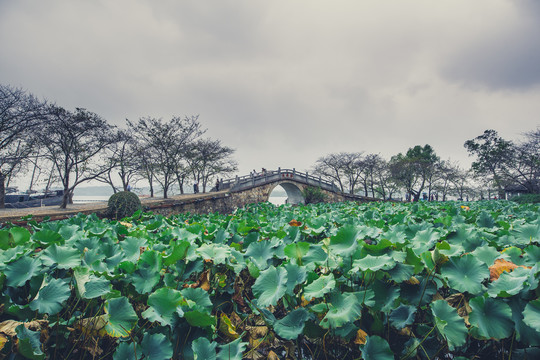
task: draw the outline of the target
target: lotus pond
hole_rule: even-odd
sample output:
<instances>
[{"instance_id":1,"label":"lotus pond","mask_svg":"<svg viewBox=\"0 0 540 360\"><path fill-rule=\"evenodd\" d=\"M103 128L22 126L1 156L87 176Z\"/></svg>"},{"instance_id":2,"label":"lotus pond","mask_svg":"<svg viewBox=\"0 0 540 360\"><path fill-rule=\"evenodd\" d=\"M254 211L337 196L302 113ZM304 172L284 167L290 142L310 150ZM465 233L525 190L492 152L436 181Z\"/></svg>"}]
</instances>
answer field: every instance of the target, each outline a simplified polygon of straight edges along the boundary
<instances>
[{"instance_id":1,"label":"lotus pond","mask_svg":"<svg viewBox=\"0 0 540 360\"><path fill-rule=\"evenodd\" d=\"M233 215L179 215L168 217L140 212L121 221L100 220L95 216L79 215L63 221L30 222L27 228L4 225L0 232L0 359L378 359L512 359L540 359L540 304L539 295L540 213L538 206L493 201L464 204L454 202L409 204L387 203L343 203L293 207L260 204L237 210Z\"/></svg>"}]
</instances>

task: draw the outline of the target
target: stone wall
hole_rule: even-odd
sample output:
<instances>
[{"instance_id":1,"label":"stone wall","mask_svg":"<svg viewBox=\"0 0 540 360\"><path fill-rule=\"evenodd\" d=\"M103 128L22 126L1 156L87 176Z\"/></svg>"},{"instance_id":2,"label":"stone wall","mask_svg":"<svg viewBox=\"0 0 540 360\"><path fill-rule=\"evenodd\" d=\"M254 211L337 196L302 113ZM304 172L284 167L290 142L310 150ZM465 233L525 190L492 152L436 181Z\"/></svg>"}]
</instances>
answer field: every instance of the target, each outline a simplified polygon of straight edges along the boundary
<instances>
[{"instance_id":1,"label":"stone wall","mask_svg":"<svg viewBox=\"0 0 540 360\"><path fill-rule=\"evenodd\" d=\"M213 212L218 212L224 214L232 213L235 209L243 207L249 204L264 202L268 201L270 195L274 188L284 183L296 185L301 192L306 186L305 184L289 179L287 180L282 180L260 186L256 186L242 191L230 192L224 191L216 193L209 193L204 196L186 201L164 201L161 203L153 206L149 206L148 210L164 215L168 215L188 212L191 213L203 214ZM327 202L331 203L335 202L352 201L363 202L376 201L377 199L367 198L353 195L320 190L327 195Z\"/></svg>"}]
</instances>

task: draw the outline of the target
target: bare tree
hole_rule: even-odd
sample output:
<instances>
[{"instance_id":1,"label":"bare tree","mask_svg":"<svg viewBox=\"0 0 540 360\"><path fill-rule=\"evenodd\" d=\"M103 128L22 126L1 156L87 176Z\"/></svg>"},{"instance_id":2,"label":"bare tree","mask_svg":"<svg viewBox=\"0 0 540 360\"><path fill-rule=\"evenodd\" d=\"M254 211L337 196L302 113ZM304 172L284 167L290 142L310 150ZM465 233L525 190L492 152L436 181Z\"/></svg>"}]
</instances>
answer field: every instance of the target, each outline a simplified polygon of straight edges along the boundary
<instances>
[{"instance_id":1,"label":"bare tree","mask_svg":"<svg viewBox=\"0 0 540 360\"><path fill-rule=\"evenodd\" d=\"M458 166L456 166L453 171L452 177L452 185L451 192L459 198L457 199L465 199L469 196L472 198L475 192L473 189L472 180L474 180L474 173L471 169L467 170L462 169Z\"/></svg>"},{"instance_id":2,"label":"bare tree","mask_svg":"<svg viewBox=\"0 0 540 360\"><path fill-rule=\"evenodd\" d=\"M342 192L345 192L347 187L349 193L354 193L355 189L361 178L363 169L365 165L362 160L363 160L361 152L351 153L342 152L327 155L318 159L313 170L315 174L319 175L327 180L337 182Z\"/></svg>"},{"instance_id":3,"label":"bare tree","mask_svg":"<svg viewBox=\"0 0 540 360\"><path fill-rule=\"evenodd\" d=\"M29 156L34 149L32 141L27 141L31 136L35 128L42 122L45 103L39 100L32 95L25 92L24 90L5 85L0 85L0 208L5 208L5 193L6 181L9 185L10 180L19 170L23 169L23 163Z\"/></svg>"},{"instance_id":4,"label":"bare tree","mask_svg":"<svg viewBox=\"0 0 540 360\"><path fill-rule=\"evenodd\" d=\"M372 197L380 197L383 199L391 199L395 193L400 189L392 177L389 166L387 161L378 154L370 154L366 156L367 167L366 165L366 173L368 174L369 184L369 189L371 187Z\"/></svg>"},{"instance_id":5,"label":"bare tree","mask_svg":"<svg viewBox=\"0 0 540 360\"><path fill-rule=\"evenodd\" d=\"M45 156L53 165L63 186L64 194L61 208L66 208L68 203L71 203L75 187L84 182L98 178L107 172L112 165L100 158L103 152L117 140L113 133L115 128L98 115L78 107L74 113L57 106L50 106L47 121L43 124L42 131L39 141L45 150Z\"/></svg>"},{"instance_id":6,"label":"bare tree","mask_svg":"<svg viewBox=\"0 0 540 360\"><path fill-rule=\"evenodd\" d=\"M178 177L178 164L182 161L185 156L190 144L204 133L198 120L198 116L183 117L174 117L169 121L149 117L145 118L140 118L138 122L134 123L127 121L129 126L133 129L135 136L141 140L141 152L148 156L145 160L149 161L145 170L154 179L162 186L164 199L168 197L168 192L172 184Z\"/></svg>"},{"instance_id":7,"label":"bare tree","mask_svg":"<svg viewBox=\"0 0 540 360\"><path fill-rule=\"evenodd\" d=\"M237 163L231 159L235 149L222 145L220 140L206 139L201 139L193 144L187 157L190 169L196 181L202 183L203 192L205 192L210 180L219 175L227 175L237 171Z\"/></svg>"},{"instance_id":8,"label":"bare tree","mask_svg":"<svg viewBox=\"0 0 540 360\"><path fill-rule=\"evenodd\" d=\"M106 160L111 168L96 180L109 184L115 193L121 189L127 192L141 177L141 170L142 164L137 158L137 141L130 130L118 130L115 134L116 140L109 148L107 152ZM118 177L121 183L121 188L114 184Z\"/></svg>"},{"instance_id":9,"label":"bare tree","mask_svg":"<svg viewBox=\"0 0 540 360\"><path fill-rule=\"evenodd\" d=\"M508 158L507 164L503 167L504 175L507 179L507 183L521 186L527 193L540 193L540 129L525 134L525 139L514 146Z\"/></svg>"}]
</instances>

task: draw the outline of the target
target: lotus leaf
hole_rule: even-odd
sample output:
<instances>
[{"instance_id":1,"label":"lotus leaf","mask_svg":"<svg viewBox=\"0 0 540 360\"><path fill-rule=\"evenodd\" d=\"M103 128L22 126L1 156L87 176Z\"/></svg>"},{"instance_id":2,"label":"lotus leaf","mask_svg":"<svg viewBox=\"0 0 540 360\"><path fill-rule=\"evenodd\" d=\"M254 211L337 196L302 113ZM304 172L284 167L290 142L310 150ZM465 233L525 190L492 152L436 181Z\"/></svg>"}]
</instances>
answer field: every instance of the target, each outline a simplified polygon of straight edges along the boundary
<instances>
[{"instance_id":1,"label":"lotus leaf","mask_svg":"<svg viewBox=\"0 0 540 360\"><path fill-rule=\"evenodd\" d=\"M477 224L479 227L492 228L496 225L493 218L489 213L485 211L481 211L477 219Z\"/></svg>"},{"instance_id":2,"label":"lotus leaf","mask_svg":"<svg viewBox=\"0 0 540 360\"><path fill-rule=\"evenodd\" d=\"M292 311L283 318L274 322L274 329L277 334L283 339L292 340L297 338L303 331L306 321L309 317L308 311L304 308L299 308Z\"/></svg>"},{"instance_id":3,"label":"lotus leaf","mask_svg":"<svg viewBox=\"0 0 540 360\"><path fill-rule=\"evenodd\" d=\"M310 243L304 242L296 242L298 243L294 243L287 245L284 249L284 253L287 257L291 259L291 260L294 259L297 264L302 265L302 260L304 256L308 253L310 247Z\"/></svg>"},{"instance_id":4,"label":"lotus leaf","mask_svg":"<svg viewBox=\"0 0 540 360\"><path fill-rule=\"evenodd\" d=\"M28 257L22 257L14 262L9 264L6 268L5 273L7 281L7 286L17 287L21 287L29 280L33 277L39 274L41 263L39 259Z\"/></svg>"},{"instance_id":5,"label":"lotus leaf","mask_svg":"<svg viewBox=\"0 0 540 360\"><path fill-rule=\"evenodd\" d=\"M113 360L137 360L141 358L142 354L138 349L137 345L131 342L121 342L118 346L113 356Z\"/></svg>"},{"instance_id":6,"label":"lotus leaf","mask_svg":"<svg viewBox=\"0 0 540 360\"><path fill-rule=\"evenodd\" d=\"M153 288L157 285L160 279L160 273L148 268L143 268L138 270L130 276L130 281L133 285L138 293L145 294L151 292Z\"/></svg>"},{"instance_id":7,"label":"lotus leaf","mask_svg":"<svg viewBox=\"0 0 540 360\"><path fill-rule=\"evenodd\" d=\"M330 252L337 254L343 257L347 257L351 255L356 249L358 245L357 238L358 240L359 233L358 229L352 225L348 225L340 228L335 236L330 237L330 241L329 248Z\"/></svg>"},{"instance_id":8,"label":"lotus leaf","mask_svg":"<svg viewBox=\"0 0 540 360\"><path fill-rule=\"evenodd\" d=\"M525 283L529 278L531 270L521 267L516 269L510 273L504 271L497 280L491 283L488 288L488 292L489 296L494 297L509 297L518 294L524 287Z\"/></svg>"},{"instance_id":9,"label":"lotus leaf","mask_svg":"<svg viewBox=\"0 0 540 360\"><path fill-rule=\"evenodd\" d=\"M322 320L320 324L323 328L330 328L335 329L356 320L360 317L361 308L361 304L355 294L349 294L345 295L338 292L333 292L330 297L327 304L329 309L325 316Z\"/></svg>"},{"instance_id":10,"label":"lotus leaf","mask_svg":"<svg viewBox=\"0 0 540 360\"><path fill-rule=\"evenodd\" d=\"M390 270L395 267L397 263L388 255L374 256L368 254L364 257L360 259L354 260L353 264L353 268L351 271L355 272L355 269L359 269L363 271L368 271L368 270L372 271L385 270Z\"/></svg>"},{"instance_id":11,"label":"lotus leaf","mask_svg":"<svg viewBox=\"0 0 540 360\"><path fill-rule=\"evenodd\" d=\"M55 244L53 244L43 251L41 257L45 266L52 266L56 265L57 268L62 269L68 269L76 267L81 264L81 259L80 252L76 249L69 246L62 246Z\"/></svg>"},{"instance_id":12,"label":"lotus leaf","mask_svg":"<svg viewBox=\"0 0 540 360\"><path fill-rule=\"evenodd\" d=\"M536 330L540 332L540 299L538 299L530 302L526 305L523 314L523 320L525 324Z\"/></svg>"},{"instance_id":13,"label":"lotus leaf","mask_svg":"<svg viewBox=\"0 0 540 360\"><path fill-rule=\"evenodd\" d=\"M143 317L153 322L156 321L165 326L172 326L173 314L176 313L180 316L184 314L180 306L183 299L181 293L174 289L163 287L165 288L160 288L148 296L148 302L149 308L142 313Z\"/></svg>"},{"instance_id":14,"label":"lotus leaf","mask_svg":"<svg viewBox=\"0 0 540 360\"><path fill-rule=\"evenodd\" d=\"M478 260L471 254L468 254L461 257L453 257L441 267L441 275L447 279L450 285L455 289L461 292L468 292L475 295L480 293L483 289L482 282L489 277L489 270L486 264L483 263Z\"/></svg>"},{"instance_id":15,"label":"lotus leaf","mask_svg":"<svg viewBox=\"0 0 540 360\"><path fill-rule=\"evenodd\" d=\"M365 345L361 346L361 350L362 356L364 360L394 360L394 355L387 341L379 336L374 335L372 336L368 336Z\"/></svg>"},{"instance_id":16,"label":"lotus leaf","mask_svg":"<svg viewBox=\"0 0 540 360\"><path fill-rule=\"evenodd\" d=\"M252 288L254 295L257 296L257 301L259 306L264 307L271 305L276 305L278 300L285 294L287 287L287 271L281 267L277 268L271 267L266 270L261 272L254 284Z\"/></svg>"},{"instance_id":17,"label":"lotus leaf","mask_svg":"<svg viewBox=\"0 0 540 360\"><path fill-rule=\"evenodd\" d=\"M184 259L190 246L190 243L186 241L178 241L173 243L175 244L172 246L172 250L171 254L165 257L164 256L163 262L164 260L164 265L169 266L175 263L180 260Z\"/></svg>"},{"instance_id":18,"label":"lotus leaf","mask_svg":"<svg viewBox=\"0 0 540 360\"><path fill-rule=\"evenodd\" d=\"M141 254L139 249L146 247L147 243L146 239L132 236L127 236L124 240L120 242L120 246L125 254L124 258L125 260L133 263L137 263L139 259Z\"/></svg>"},{"instance_id":19,"label":"lotus leaf","mask_svg":"<svg viewBox=\"0 0 540 360\"><path fill-rule=\"evenodd\" d=\"M94 276L96 275L91 274L90 269L85 267L76 267L73 272L76 284L77 290L79 296L86 299L91 299L108 294L111 290L111 282L105 278Z\"/></svg>"},{"instance_id":20,"label":"lotus leaf","mask_svg":"<svg viewBox=\"0 0 540 360\"><path fill-rule=\"evenodd\" d=\"M9 233L13 242L13 245L17 246L19 245L23 245L25 244L30 240L31 236L30 232L25 228L21 227L14 227L9 229Z\"/></svg>"},{"instance_id":21,"label":"lotus leaf","mask_svg":"<svg viewBox=\"0 0 540 360\"><path fill-rule=\"evenodd\" d=\"M27 329L22 323L21 325L17 326L16 330L18 341L18 349L20 354L29 359L36 360L41 360L46 358L46 354L42 350L42 345L40 341L40 332Z\"/></svg>"},{"instance_id":22,"label":"lotus leaf","mask_svg":"<svg viewBox=\"0 0 540 360\"><path fill-rule=\"evenodd\" d=\"M532 327L528 325L524 322L524 316L526 315L524 311L526 306L528 306L528 303L522 299L518 297L514 297L510 299L509 304L512 310L512 318L514 322L516 331L516 339L525 343L529 344L533 346L540 346L540 332L538 327ZM528 320L533 320L535 316L534 311L531 315L529 308L528 315Z\"/></svg>"},{"instance_id":23,"label":"lotus leaf","mask_svg":"<svg viewBox=\"0 0 540 360\"><path fill-rule=\"evenodd\" d=\"M290 295L294 295L294 290L297 284L301 284L305 282L307 277L306 269L293 263L289 263L284 266L287 271L287 293Z\"/></svg>"},{"instance_id":24,"label":"lotus leaf","mask_svg":"<svg viewBox=\"0 0 540 360\"><path fill-rule=\"evenodd\" d=\"M115 337L127 337L135 325L138 319L138 317L133 308L126 297L120 297L107 300L105 303L105 310L108 316L107 322L105 329L110 336Z\"/></svg>"},{"instance_id":25,"label":"lotus leaf","mask_svg":"<svg viewBox=\"0 0 540 360\"><path fill-rule=\"evenodd\" d=\"M308 285L304 289L304 296L307 301L309 301L314 298L319 298L324 296L324 294L328 293L333 290L334 290L336 286L336 282L333 274L331 274L326 276L322 276Z\"/></svg>"},{"instance_id":26,"label":"lotus leaf","mask_svg":"<svg viewBox=\"0 0 540 360\"><path fill-rule=\"evenodd\" d=\"M232 342L225 345L220 346L220 350L217 357L218 360L242 360L242 354L246 347L247 343L241 342L242 338L238 338L238 339Z\"/></svg>"},{"instance_id":27,"label":"lotus leaf","mask_svg":"<svg viewBox=\"0 0 540 360\"><path fill-rule=\"evenodd\" d=\"M249 256L252 260L257 266L260 270L264 270L268 268L270 261L274 255L275 250L272 245L269 241L263 241L251 243L248 247L246 251L246 256Z\"/></svg>"},{"instance_id":28,"label":"lotus leaf","mask_svg":"<svg viewBox=\"0 0 540 360\"><path fill-rule=\"evenodd\" d=\"M501 255L495 248L487 246L483 247L480 247L474 250L472 253L477 259L489 266L491 266L497 258L499 258Z\"/></svg>"},{"instance_id":29,"label":"lotus leaf","mask_svg":"<svg viewBox=\"0 0 540 360\"><path fill-rule=\"evenodd\" d=\"M473 298L468 302L472 310L469 317L469 320L472 326L471 333L476 339L490 339L490 338L498 340L508 337L512 334L514 328L514 324L511 317L512 316L510 307L504 302L495 299L482 297L482 296Z\"/></svg>"},{"instance_id":30,"label":"lotus leaf","mask_svg":"<svg viewBox=\"0 0 540 360\"><path fill-rule=\"evenodd\" d=\"M192 348L195 360L216 360L216 348L218 344L215 342L210 342L206 337L200 337L192 342Z\"/></svg>"},{"instance_id":31,"label":"lotus leaf","mask_svg":"<svg viewBox=\"0 0 540 360\"><path fill-rule=\"evenodd\" d=\"M413 251L418 255L419 255L427 251L432 249L440 238L441 237L440 233L430 228L418 231L414 237L411 241Z\"/></svg>"},{"instance_id":32,"label":"lotus leaf","mask_svg":"<svg viewBox=\"0 0 540 360\"><path fill-rule=\"evenodd\" d=\"M465 344L468 331L462 318L458 315L457 310L452 307L444 300L436 300L430 306L435 320L435 324L440 335L447 341L449 349L452 351L456 348Z\"/></svg>"},{"instance_id":33,"label":"lotus leaf","mask_svg":"<svg viewBox=\"0 0 540 360\"><path fill-rule=\"evenodd\" d=\"M404 328L407 326L411 325L414 321L417 308L415 306L405 305L400 305L399 307L391 311L388 319L391 325L395 328L399 330Z\"/></svg>"},{"instance_id":34,"label":"lotus leaf","mask_svg":"<svg viewBox=\"0 0 540 360\"><path fill-rule=\"evenodd\" d=\"M515 231L516 243L520 245L527 245L533 242L540 243L540 224L522 224L524 225L516 226Z\"/></svg>"},{"instance_id":35,"label":"lotus leaf","mask_svg":"<svg viewBox=\"0 0 540 360\"><path fill-rule=\"evenodd\" d=\"M172 358L173 354L173 346L171 342L165 335L158 333L154 334L146 333L143 338L141 342L141 348L142 352L145 356L145 358L155 360L167 360Z\"/></svg>"},{"instance_id":36,"label":"lotus leaf","mask_svg":"<svg viewBox=\"0 0 540 360\"><path fill-rule=\"evenodd\" d=\"M307 268L312 269L317 265L323 264L327 261L328 255L323 249L321 244L311 244L308 253L304 256L303 262Z\"/></svg>"},{"instance_id":37,"label":"lotus leaf","mask_svg":"<svg viewBox=\"0 0 540 360\"><path fill-rule=\"evenodd\" d=\"M197 310L187 311L184 314L185 319L187 320L190 325L203 328L210 327L210 326L215 327L217 323L216 317L206 312Z\"/></svg>"},{"instance_id":38,"label":"lotus leaf","mask_svg":"<svg viewBox=\"0 0 540 360\"><path fill-rule=\"evenodd\" d=\"M203 259L208 260L212 260L216 264L225 264L227 259L230 255L230 251L229 247L224 245L218 244L204 244L199 247L196 251Z\"/></svg>"},{"instance_id":39,"label":"lotus leaf","mask_svg":"<svg viewBox=\"0 0 540 360\"><path fill-rule=\"evenodd\" d=\"M61 311L64 303L71 295L71 290L67 282L61 279L51 279L48 284L47 284L40 289L38 294L34 300L29 305L32 310L36 310L40 313L45 314L54 315Z\"/></svg>"},{"instance_id":40,"label":"lotus leaf","mask_svg":"<svg viewBox=\"0 0 540 360\"><path fill-rule=\"evenodd\" d=\"M196 304L196 308L206 311L210 312L213 306L212 302L209 295L207 291L206 291L201 288L188 288L181 290L182 296L187 300L189 300Z\"/></svg>"},{"instance_id":41,"label":"lotus leaf","mask_svg":"<svg viewBox=\"0 0 540 360\"><path fill-rule=\"evenodd\" d=\"M32 235L32 240L33 240L43 245L46 245L54 243L58 243L62 241L63 240L61 235L57 232L52 230L46 229L36 232Z\"/></svg>"}]
</instances>

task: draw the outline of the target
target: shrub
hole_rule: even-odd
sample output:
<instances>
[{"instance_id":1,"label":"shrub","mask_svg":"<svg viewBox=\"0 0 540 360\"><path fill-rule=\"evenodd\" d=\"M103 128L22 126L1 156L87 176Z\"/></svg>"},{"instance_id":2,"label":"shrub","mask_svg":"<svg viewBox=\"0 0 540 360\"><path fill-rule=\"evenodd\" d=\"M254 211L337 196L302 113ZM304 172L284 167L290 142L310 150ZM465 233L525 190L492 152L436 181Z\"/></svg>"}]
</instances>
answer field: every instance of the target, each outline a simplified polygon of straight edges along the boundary
<instances>
[{"instance_id":1,"label":"shrub","mask_svg":"<svg viewBox=\"0 0 540 360\"><path fill-rule=\"evenodd\" d=\"M126 217L131 216L137 211L142 209L142 206L139 197L134 193L127 191L122 191L114 194L109 198L108 203L108 215L112 218L116 219L120 219Z\"/></svg>"},{"instance_id":2,"label":"shrub","mask_svg":"<svg viewBox=\"0 0 540 360\"><path fill-rule=\"evenodd\" d=\"M522 204L527 203L540 203L540 194L523 194L512 198L511 200L518 203Z\"/></svg>"},{"instance_id":3,"label":"shrub","mask_svg":"<svg viewBox=\"0 0 540 360\"><path fill-rule=\"evenodd\" d=\"M311 204L325 202L327 197L327 195L323 192L322 191L320 187L315 187L307 186L309 187L305 187L302 193L305 200L305 204Z\"/></svg>"}]
</instances>

